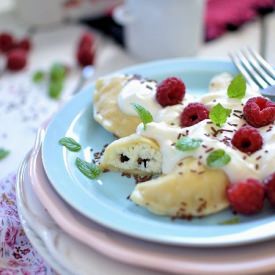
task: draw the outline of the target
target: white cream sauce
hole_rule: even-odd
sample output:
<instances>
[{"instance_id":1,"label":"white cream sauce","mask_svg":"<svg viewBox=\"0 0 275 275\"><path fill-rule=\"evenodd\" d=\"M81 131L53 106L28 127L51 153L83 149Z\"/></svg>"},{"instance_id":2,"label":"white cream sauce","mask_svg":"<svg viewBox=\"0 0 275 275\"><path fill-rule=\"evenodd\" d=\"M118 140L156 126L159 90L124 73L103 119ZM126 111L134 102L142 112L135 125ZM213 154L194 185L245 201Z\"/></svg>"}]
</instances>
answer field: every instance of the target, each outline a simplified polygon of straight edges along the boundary
<instances>
[{"instance_id":1,"label":"white cream sauce","mask_svg":"<svg viewBox=\"0 0 275 275\"><path fill-rule=\"evenodd\" d=\"M258 128L263 138L263 148L250 155L243 153L237 149L233 148L230 141L234 135L235 131L246 123L241 117L243 106L248 99L259 94L247 87L245 98L241 100L228 98L227 93L227 87L230 82L228 74L223 74L214 78L211 82L210 92L196 99L186 94L185 98L181 104L163 108L156 102L155 98L156 86L154 85L149 91L145 88L146 84L138 84L138 80L130 81L123 90L119 99L119 105L122 111L128 114L134 114L133 107L129 108L130 103L137 103L143 106L153 114L154 122L147 124L146 131L141 123L137 128L137 134L154 139L158 142L163 158L162 170L164 174L170 173L183 158L192 156L198 159L202 164L207 165L206 159L209 153L213 150L222 149L231 156L231 161L226 165L221 167L228 175L232 183L249 177L261 180L275 171L275 158L272 156L275 151L275 133L274 129L270 131L268 126ZM192 126L183 128L180 127L179 117L181 112L188 103L197 101L205 104L209 109L218 103L222 103L223 107L232 109L231 115L223 126L219 128L212 123L210 119L204 120ZM187 135L192 138L199 139L203 141L200 147L196 150L183 152L176 149L174 145L180 134ZM213 89L213 85L218 86L220 89ZM218 135L213 133L219 129ZM223 142L227 138L229 142ZM218 85L215 85L215 80Z\"/></svg>"}]
</instances>

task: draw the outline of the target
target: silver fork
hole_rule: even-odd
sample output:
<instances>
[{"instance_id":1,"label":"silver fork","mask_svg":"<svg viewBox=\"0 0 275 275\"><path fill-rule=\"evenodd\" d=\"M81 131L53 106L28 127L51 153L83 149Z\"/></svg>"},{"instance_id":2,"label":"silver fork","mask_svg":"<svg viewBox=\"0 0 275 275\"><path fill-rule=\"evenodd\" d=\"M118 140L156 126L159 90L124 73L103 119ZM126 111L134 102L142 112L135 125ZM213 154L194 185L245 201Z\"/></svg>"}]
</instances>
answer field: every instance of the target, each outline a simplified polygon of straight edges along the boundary
<instances>
[{"instance_id":1,"label":"silver fork","mask_svg":"<svg viewBox=\"0 0 275 275\"><path fill-rule=\"evenodd\" d=\"M271 98L274 102L275 98L275 71L269 63L265 60L256 52L250 48L247 47L234 53L230 53L229 55L232 61L242 74L245 78L248 84L254 89L259 90L262 95Z\"/></svg>"}]
</instances>

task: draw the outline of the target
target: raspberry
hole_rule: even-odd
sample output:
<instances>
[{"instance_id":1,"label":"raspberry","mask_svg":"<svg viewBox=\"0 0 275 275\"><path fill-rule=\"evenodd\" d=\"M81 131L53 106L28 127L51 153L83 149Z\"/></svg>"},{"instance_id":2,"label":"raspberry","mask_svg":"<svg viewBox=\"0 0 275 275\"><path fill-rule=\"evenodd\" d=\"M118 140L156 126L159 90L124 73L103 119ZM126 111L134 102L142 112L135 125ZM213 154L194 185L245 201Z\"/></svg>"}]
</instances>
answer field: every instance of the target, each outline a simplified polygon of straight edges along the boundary
<instances>
[{"instance_id":1,"label":"raspberry","mask_svg":"<svg viewBox=\"0 0 275 275\"><path fill-rule=\"evenodd\" d=\"M7 56L7 69L11 70L12 71L17 71L21 70L26 66L27 62L27 53L25 50L19 49L14 49L9 52Z\"/></svg>"},{"instance_id":2,"label":"raspberry","mask_svg":"<svg viewBox=\"0 0 275 275\"><path fill-rule=\"evenodd\" d=\"M179 78L173 77L169 77L161 82L157 87L156 98L159 104L163 106L163 107L168 106L175 105L179 103L183 100L185 93L185 84Z\"/></svg>"},{"instance_id":3,"label":"raspberry","mask_svg":"<svg viewBox=\"0 0 275 275\"><path fill-rule=\"evenodd\" d=\"M275 104L269 100L263 97L253 97L248 100L245 105L243 110L244 114L244 117L248 124L257 128L260 127L267 125L271 123L275 120Z\"/></svg>"},{"instance_id":4,"label":"raspberry","mask_svg":"<svg viewBox=\"0 0 275 275\"><path fill-rule=\"evenodd\" d=\"M92 47L94 43L94 37L91 33L87 32L88 33L84 33L81 37L80 36L79 43L78 47L79 49L86 46L87 47Z\"/></svg>"},{"instance_id":5,"label":"raspberry","mask_svg":"<svg viewBox=\"0 0 275 275\"><path fill-rule=\"evenodd\" d=\"M264 183L266 194L268 200L271 205L271 206L275 207L275 173L274 173L265 178Z\"/></svg>"},{"instance_id":6,"label":"raspberry","mask_svg":"<svg viewBox=\"0 0 275 275\"><path fill-rule=\"evenodd\" d=\"M250 126L244 126L239 129L234 135L231 141L232 144L241 151L245 153L253 153L258 150L261 149L263 142L262 137L258 130Z\"/></svg>"},{"instance_id":7,"label":"raspberry","mask_svg":"<svg viewBox=\"0 0 275 275\"><path fill-rule=\"evenodd\" d=\"M248 215L255 214L261 211L263 207L264 203L264 197L265 193L264 191L264 187L258 180L252 179L246 179L248 180L238 182L238 183L230 185L227 191L227 197L234 211L241 214Z\"/></svg>"},{"instance_id":8,"label":"raspberry","mask_svg":"<svg viewBox=\"0 0 275 275\"><path fill-rule=\"evenodd\" d=\"M92 65L94 62L94 53L91 47L84 46L84 47L79 48L77 52L77 60L79 65L83 67L90 65Z\"/></svg>"},{"instance_id":9,"label":"raspberry","mask_svg":"<svg viewBox=\"0 0 275 275\"><path fill-rule=\"evenodd\" d=\"M201 103L189 103L184 109L180 117L181 125L183 127L188 127L198 123L199 122L203 120L208 119L209 116L209 112L205 105Z\"/></svg>"},{"instance_id":10,"label":"raspberry","mask_svg":"<svg viewBox=\"0 0 275 275\"><path fill-rule=\"evenodd\" d=\"M14 42L13 36L11 34L3 32L3 33L0 34L0 51L5 52L7 52L12 49Z\"/></svg>"},{"instance_id":11,"label":"raspberry","mask_svg":"<svg viewBox=\"0 0 275 275\"><path fill-rule=\"evenodd\" d=\"M16 43L15 46L15 48L20 49L27 50L25 51L30 51L31 47L32 47L30 39L27 37L24 38Z\"/></svg>"}]
</instances>

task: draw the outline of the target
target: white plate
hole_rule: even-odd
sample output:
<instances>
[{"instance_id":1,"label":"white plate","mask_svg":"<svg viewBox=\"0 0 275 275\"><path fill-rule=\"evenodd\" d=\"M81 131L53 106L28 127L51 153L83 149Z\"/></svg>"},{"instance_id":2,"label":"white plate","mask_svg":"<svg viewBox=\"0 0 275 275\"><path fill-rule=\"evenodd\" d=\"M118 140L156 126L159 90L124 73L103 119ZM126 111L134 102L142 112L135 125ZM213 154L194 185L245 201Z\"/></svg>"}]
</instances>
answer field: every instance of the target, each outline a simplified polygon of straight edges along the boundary
<instances>
[{"instance_id":1,"label":"white plate","mask_svg":"<svg viewBox=\"0 0 275 275\"><path fill-rule=\"evenodd\" d=\"M39 143L40 138L38 137L35 148L30 160L31 182L37 193L41 201L47 209L54 220L62 229L73 237L106 255L122 262L164 271L171 273L204 274L230 274L234 273L243 274L258 274L275 269L275 253L274 249L275 241L258 243L258 244L242 246L222 248L191 248L157 244L143 241L125 236L98 225L83 216L74 210L60 198L51 186L45 175L42 164Z\"/></svg>"},{"instance_id":2,"label":"white plate","mask_svg":"<svg viewBox=\"0 0 275 275\"><path fill-rule=\"evenodd\" d=\"M98 253L91 248L73 238L60 229L41 204L33 190L27 170L27 158L22 164L18 173L16 190L18 209L22 225L29 239L34 247L50 266L52 266L59 274L66 275L80 274L83 275L101 275L105 274L120 275L165 275L164 273L156 272L119 263Z\"/></svg>"}]
</instances>

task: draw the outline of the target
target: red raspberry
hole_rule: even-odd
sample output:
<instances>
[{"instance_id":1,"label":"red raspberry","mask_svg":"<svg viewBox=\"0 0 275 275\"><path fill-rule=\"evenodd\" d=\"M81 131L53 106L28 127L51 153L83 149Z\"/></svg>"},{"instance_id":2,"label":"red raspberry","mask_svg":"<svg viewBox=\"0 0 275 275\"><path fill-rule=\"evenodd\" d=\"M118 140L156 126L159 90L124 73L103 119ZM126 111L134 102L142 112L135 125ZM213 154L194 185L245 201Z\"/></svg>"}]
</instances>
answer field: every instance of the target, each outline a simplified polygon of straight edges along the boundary
<instances>
[{"instance_id":1,"label":"red raspberry","mask_svg":"<svg viewBox=\"0 0 275 275\"><path fill-rule=\"evenodd\" d=\"M267 198L269 201L271 205L271 206L275 207L275 173L274 173L265 178L264 183Z\"/></svg>"},{"instance_id":2,"label":"red raspberry","mask_svg":"<svg viewBox=\"0 0 275 275\"><path fill-rule=\"evenodd\" d=\"M243 110L244 114L244 117L248 124L257 128L260 127L267 125L274 122L275 118L275 104L269 100L263 97L258 96L260 97L254 97L249 99L246 103Z\"/></svg>"},{"instance_id":3,"label":"red raspberry","mask_svg":"<svg viewBox=\"0 0 275 275\"><path fill-rule=\"evenodd\" d=\"M258 130L250 126L244 126L239 129L234 135L231 141L232 144L241 151L245 153L253 153L258 150L261 149L263 142L262 137Z\"/></svg>"},{"instance_id":4,"label":"red raspberry","mask_svg":"<svg viewBox=\"0 0 275 275\"><path fill-rule=\"evenodd\" d=\"M173 77L169 77L161 82L157 87L156 98L159 104L163 106L163 107L168 106L175 105L179 103L183 100L185 93L185 84L179 78Z\"/></svg>"},{"instance_id":5,"label":"red raspberry","mask_svg":"<svg viewBox=\"0 0 275 275\"><path fill-rule=\"evenodd\" d=\"M77 54L77 60L79 65L83 67L90 65L92 65L94 62L94 52L91 48L91 47L84 46L84 47L78 49Z\"/></svg>"},{"instance_id":6,"label":"red raspberry","mask_svg":"<svg viewBox=\"0 0 275 275\"><path fill-rule=\"evenodd\" d=\"M189 103L184 109L180 117L181 125L183 127L188 127L198 123L199 122L203 120L208 119L209 116L209 112L205 105L201 103Z\"/></svg>"},{"instance_id":7,"label":"red raspberry","mask_svg":"<svg viewBox=\"0 0 275 275\"><path fill-rule=\"evenodd\" d=\"M258 180L252 179L246 179L248 180L238 182L238 183L230 185L227 191L227 197L234 211L241 214L248 215L255 214L261 211L263 207L264 203L264 187Z\"/></svg>"},{"instance_id":8,"label":"red raspberry","mask_svg":"<svg viewBox=\"0 0 275 275\"><path fill-rule=\"evenodd\" d=\"M24 49L22 50L30 51L32 46L31 43L30 39L27 37L24 38L16 43L15 46L15 48Z\"/></svg>"},{"instance_id":9,"label":"red raspberry","mask_svg":"<svg viewBox=\"0 0 275 275\"><path fill-rule=\"evenodd\" d=\"M94 43L94 37L91 33L87 32L85 33L80 37L79 41L78 48L87 47L92 47Z\"/></svg>"},{"instance_id":10,"label":"red raspberry","mask_svg":"<svg viewBox=\"0 0 275 275\"><path fill-rule=\"evenodd\" d=\"M3 33L0 34L0 51L5 52L3 53L7 52L12 49L12 48L14 44L14 39L12 35L8 33L3 32Z\"/></svg>"},{"instance_id":11,"label":"red raspberry","mask_svg":"<svg viewBox=\"0 0 275 275\"><path fill-rule=\"evenodd\" d=\"M7 69L11 70L12 71L19 71L23 69L26 66L27 62L27 53L25 50L19 49L14 49L9 52L7 56Z\"/></svg>"}]
</instances>

